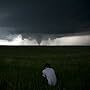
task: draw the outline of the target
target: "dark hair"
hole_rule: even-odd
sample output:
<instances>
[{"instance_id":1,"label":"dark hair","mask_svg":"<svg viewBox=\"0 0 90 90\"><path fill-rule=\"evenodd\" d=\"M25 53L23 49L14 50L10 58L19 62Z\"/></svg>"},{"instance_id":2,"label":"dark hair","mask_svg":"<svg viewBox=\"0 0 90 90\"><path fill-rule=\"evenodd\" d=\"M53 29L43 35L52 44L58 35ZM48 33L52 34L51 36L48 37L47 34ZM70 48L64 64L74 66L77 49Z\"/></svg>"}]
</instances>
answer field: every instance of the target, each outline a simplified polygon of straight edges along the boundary
<instances>
[{"instance_id":1,"label":"dark hair","mask_svg":"<svg viewBox=\"0 0 90 90\"><path fill-rule=\"evenodd\" d=\"M47 63L43 66L45 67L49 67L50 68L51 67L49 63Z\"/></svg>"}]
</instances>

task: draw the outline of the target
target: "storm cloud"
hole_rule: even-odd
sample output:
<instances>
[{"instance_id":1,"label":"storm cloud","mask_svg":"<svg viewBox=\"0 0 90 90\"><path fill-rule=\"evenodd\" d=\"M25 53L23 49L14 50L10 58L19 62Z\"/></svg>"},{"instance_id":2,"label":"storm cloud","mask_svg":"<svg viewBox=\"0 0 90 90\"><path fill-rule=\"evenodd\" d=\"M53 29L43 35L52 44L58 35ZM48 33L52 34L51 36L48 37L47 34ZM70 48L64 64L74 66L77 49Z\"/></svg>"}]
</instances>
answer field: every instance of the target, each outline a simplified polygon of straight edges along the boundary
<instances>
[{"instance_id":1,"label":"storm cloud","mask_svg":"<svg viewBox=\"0 0 90 90\"><path fill-rule=\"evenodd\" d=\"M32 46L32 45L37 46L59 46L64 45L62 46L75 45L82 45L82 46L86 45L90 45L90 34L86 35L88 34L84 34L78 33L80 34L70 35L57 35L53 34L55 35L49 34L50 35L44 34L46 35L38 36L33 34L32 36L28 36L27 38L24 37L20 34L6 36L6 39L0 39L0 45L6 45L11 46L9 45L18 46L16 45L29 46L27 45Z\"/></svg>"},{"instance_id":2,"label":"storm cloud","mask_svg":"<svg viewBox=\"0 0 90 90\"><path fill-rule=\"evenodd\" d=\"M32 1L34 0L17 0L13 1L9 0L10 1L4 0L5 1L0 1L0 38L1 42L2 42L6 41L8 44L12 42L7 40L12 40L9 38L7 38L7 36L9 37L13 36L14 39L12 41L18 40L16 39L18 34L22 36L22 38L21 40L23 41L23 36L25 36L24 42L28 42L32 43L34 39L34 44L38 43L42 45L45 43L46 46L48 42L52 42L54 43L58 41L58 45L60 40L60 42L62 42L61 39L63 40L62 38L57 36L56 34L60 34L59 35L72 33L72 37L73 35L73 33L86 32L90 31L90 19L88 18L90 15L90 6L88 6L89 2L86 0L81 0L83 1L77 0L62 0L64 1L56 0L50 0L46 1L38 0ZM31 36L32 40L27 41ZM58 39L58 38L60 38L59 42ZM26 37L30 36L29 37L29 38ZM65 39L64 36L63 38ZM53 34L54 36L52 36ZM55 36L55 38L53 37ZM86 40L88 40L87 38ZM56 43L55 45L57 45ZM60 44L61 46L61 43Z\"/></svg>"}]
</instances>

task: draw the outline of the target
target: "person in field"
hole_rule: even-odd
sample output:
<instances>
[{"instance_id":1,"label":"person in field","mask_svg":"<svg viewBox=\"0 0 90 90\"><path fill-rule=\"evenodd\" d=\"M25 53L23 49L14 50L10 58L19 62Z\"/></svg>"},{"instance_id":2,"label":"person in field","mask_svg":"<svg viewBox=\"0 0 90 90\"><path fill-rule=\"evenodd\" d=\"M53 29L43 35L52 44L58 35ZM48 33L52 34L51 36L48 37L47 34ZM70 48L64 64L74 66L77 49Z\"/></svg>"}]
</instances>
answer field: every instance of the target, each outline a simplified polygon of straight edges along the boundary
<instances>
[{"instance_id":1,"label":"person in field","mask_svg":"<svg viewBox=\"0 0 90 90\"><path fill-rule=\"evenodd\" d=\"M50 64L47 63L46 65L45 63L44 70L42 70L42 76L47 79L48 83L48 85L53 86L55 86L57 82L57 80L55 72L53 68L51 68Z\"/></svg>"}]
</instances>

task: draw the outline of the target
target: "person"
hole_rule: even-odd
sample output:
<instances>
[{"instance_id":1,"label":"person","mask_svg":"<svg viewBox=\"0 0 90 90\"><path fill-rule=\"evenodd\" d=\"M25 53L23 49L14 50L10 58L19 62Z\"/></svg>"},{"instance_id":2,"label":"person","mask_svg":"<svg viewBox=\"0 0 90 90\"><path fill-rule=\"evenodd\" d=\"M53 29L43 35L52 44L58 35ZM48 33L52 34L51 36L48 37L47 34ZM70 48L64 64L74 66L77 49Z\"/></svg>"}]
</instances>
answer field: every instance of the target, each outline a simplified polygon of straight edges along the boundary
<instances>
[{"instance_id":1,"label":"person","mask_svg":"<svg viewBox=\"0 0 90 90\"><path fill-rule=\"evenodd\" d=\"M48 85L53 86L55 86L57 82L57 80L55 72L53 68L51 68L50 64L46 63L44 67L44 70L42 70L42 76L47 79L48 83Z\"/></svg>"}]
</instances>

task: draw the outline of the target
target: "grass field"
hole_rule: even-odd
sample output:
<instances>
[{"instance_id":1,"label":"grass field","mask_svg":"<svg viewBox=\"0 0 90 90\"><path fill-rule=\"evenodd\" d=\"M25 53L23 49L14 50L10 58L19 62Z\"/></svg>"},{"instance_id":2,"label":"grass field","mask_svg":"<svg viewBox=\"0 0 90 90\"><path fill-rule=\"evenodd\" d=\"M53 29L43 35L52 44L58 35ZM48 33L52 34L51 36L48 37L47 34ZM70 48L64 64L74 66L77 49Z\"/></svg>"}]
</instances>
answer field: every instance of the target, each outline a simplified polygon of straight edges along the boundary
<instances>
[{"instance_id":1,"label":"grass field","mask_svg":"<svg viewBox=\"0 0 90 90\"><path fill-rule=\"evenodd\" d=\"M35 46L29 47L6 47L2 46L4 47L0 47L0 90L60 90L61 87L61 90L87 90L88 87L89 89L90 79L90 47L33 47ZM47 86L44 82L42 77L42 73L43 65L47 62L51 64L51 66L55 69L57 76L58 80L58 84L54 87Z\"/></svg>"}]
</instances>

